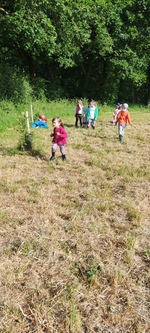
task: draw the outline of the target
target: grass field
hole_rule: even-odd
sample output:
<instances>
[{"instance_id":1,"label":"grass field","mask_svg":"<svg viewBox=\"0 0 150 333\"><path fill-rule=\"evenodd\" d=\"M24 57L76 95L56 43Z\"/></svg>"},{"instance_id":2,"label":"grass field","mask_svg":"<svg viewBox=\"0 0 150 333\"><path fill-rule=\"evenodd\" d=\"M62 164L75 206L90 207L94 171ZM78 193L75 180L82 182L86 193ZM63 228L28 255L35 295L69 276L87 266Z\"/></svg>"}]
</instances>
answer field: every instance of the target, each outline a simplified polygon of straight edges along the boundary
<instances>
[{"instance_id":1,"label":"grass field","mask_svg":"<svg viewBox=\"0 0 150 333\"><path fill-rule=\"evenodd\" d=\"M20 134L14 127L0 133L0 286L0 332L5 333L150 333L150 225L150 113L145 111L131 112L131 119L133 125L126 128L123 143L119 143L118 138L117 127L111 124L112 112L100 112L95 130L74 127L75 118L66 112L63 118L68 135L68 142L66 148L67 161L62 161L58 149L54 163L48 161L51 154L51 118L47 110L49 129L32 129L33 135L33 151L27 152L20 152L16 149Z\"/></svg>"}]
</instances>

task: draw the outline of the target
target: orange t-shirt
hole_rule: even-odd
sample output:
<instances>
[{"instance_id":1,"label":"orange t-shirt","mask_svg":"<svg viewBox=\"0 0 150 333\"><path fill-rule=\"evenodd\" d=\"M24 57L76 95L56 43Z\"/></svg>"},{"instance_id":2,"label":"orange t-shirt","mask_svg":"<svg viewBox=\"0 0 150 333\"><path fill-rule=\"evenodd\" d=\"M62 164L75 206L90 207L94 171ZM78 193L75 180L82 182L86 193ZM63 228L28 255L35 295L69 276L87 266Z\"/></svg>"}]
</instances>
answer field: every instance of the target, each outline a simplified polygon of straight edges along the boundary
<instances>
[{"instance_id":1,"label":"orange t-shirt","mask_svg":"<svg viewBox=\"0 0 150 333\"><path fill-rule=\"evenodd\" d=\"M131 122L130 115L128 111L120 111L117 116L117 120L118 124L123 125L127 125L128 122L130 125Z\"/></svg>"}]
</instances>

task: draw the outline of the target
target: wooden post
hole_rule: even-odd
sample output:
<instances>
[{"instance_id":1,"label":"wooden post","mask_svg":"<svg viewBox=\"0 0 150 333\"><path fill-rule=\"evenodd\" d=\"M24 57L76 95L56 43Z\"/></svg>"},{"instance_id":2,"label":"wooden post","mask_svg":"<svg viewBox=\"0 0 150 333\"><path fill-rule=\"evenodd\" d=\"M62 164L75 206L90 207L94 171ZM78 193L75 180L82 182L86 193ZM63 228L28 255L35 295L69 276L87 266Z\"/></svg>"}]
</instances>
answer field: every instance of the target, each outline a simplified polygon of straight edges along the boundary
<instances>
[{"instance_id":1,"label":"wooden post","mask_svg":"<svg viewBox=\"0 0 150 333\"><path fill-rule=\"evenodd\" d=\"M31 118L33 124L34 119L33 118L33 112L32 105L30 105Z\"/></svg>"},{"instance_id":2,"label":"wooden post","mask_svg":"<svg viewBox=\"0 0 150 333\"><path fill-rule=\"evenodd\" d=\"M27 132L30 133L30 126L29 122L28 111L26 111L26 115L27 127Z\"/></svg>"}]
</instances>

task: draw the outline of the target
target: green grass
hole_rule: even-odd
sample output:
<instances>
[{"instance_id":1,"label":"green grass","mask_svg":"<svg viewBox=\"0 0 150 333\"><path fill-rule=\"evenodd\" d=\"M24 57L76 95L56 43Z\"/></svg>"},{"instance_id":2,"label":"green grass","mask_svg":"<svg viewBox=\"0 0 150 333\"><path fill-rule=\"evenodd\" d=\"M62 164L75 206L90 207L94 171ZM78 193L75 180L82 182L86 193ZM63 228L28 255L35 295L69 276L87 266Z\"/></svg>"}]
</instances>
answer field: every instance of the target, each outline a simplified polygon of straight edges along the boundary
<instances>
[{"instance_id":1,"label":"green grass","mask_svg":"<svg viewBox=\"0 0 150 333\"><path fill-rule=\"evenodd\" d=\"M100 111L95 130L77 129L73 126L75 122L74 113L75 101L43 102L35 101L33 105L34 115L43 114L48 118L49 129L31 128L33 135L32 149L20 151L18 147L22 134L23 125L16 124L15 113L22 115L24 121L24 113L30 106L19 106L5 116L5 125L0 133L0 219L1 223L0 232L0 314L1 318L0 329L1 333L27 333L32 332L45 333L91 333L95 332L104 333L149 333L150 328L149 315L149 283L150 235L149 226L150 214L149 209L150 177L149 164L150 126L149 113L147 109L133 106L130 112L133 125L126 128L124 140L122 144L118 141L117 127L111 124L113 107L109 106L100 106ZM66 150L67 162L61 161L59 149L54 162L49 162L52 144L50 134L52 130L51 119L58 114L64 122L68 135Z\"/></svg>"}]
</instances>

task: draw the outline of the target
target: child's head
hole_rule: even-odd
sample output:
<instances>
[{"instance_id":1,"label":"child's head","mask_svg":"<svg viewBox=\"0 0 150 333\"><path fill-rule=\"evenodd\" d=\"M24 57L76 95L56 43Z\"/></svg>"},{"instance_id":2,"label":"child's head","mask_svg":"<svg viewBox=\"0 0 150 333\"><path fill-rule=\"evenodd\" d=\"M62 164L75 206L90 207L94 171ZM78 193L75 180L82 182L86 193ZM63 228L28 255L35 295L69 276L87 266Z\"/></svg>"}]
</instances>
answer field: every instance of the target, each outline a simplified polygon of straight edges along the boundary
<instances>
[{"instance_id":1,"label":"child's head","mask_svg":"<svg viewBox=\"0 0 150 333\"><path fill-rule=\"evenodd\" d=\"M83 106L81 105L83 105L82 100L78 99L80 100L77 100L77 105Z\"/></svg>"},{"instance_id":2,"label":"child's head","mask_svg":"<svg viewBox=\"0 0 150 333\"><path fill-rule=\"evenodd\" d=\"M129 110L128 109L128 104L126 103L125 102L122 106L122 110L125 111Z\"/></svg>"},{"instance_id":3,"label":"child's head","mask_svg":"<svg viewBox=\"0 0 150 333\"><path fill-rule=\"evenodd\" d=\"M95 105L95 101L93 100L92 99L89 103L89 107L94 107Z\"/></svg>"},{"instance_id":4,"label":"child's head","mask_svg":"<svg viewBox=\"0 0 150 333\"><path fill-rule=\"evenodd\" d=\"M54 128L59 128L60 126L64 127L64 126L61 119L59 118L61 117L56 117L52 119L52 124Z\"/></svg>"},{"instance_id":5,"label":"child's head","mask_svg":"<svg viewBox=\"0 0 150 333\"><path fill-rule=\"evenodd\" d=\"M123 104L117 103L116 105L116 109L120 109L122 105Z\"/></svg>"},{"instance_id":6,"label":"child's head","mask_svg":"<svg viewBox=\"0 0 150 333\"><path fill-rule=\"evenodd\" d=\"M39 115L39 120L44 121L42 122L47 122L47 118L43 115Z\"/></svg>"}]
</instances>

